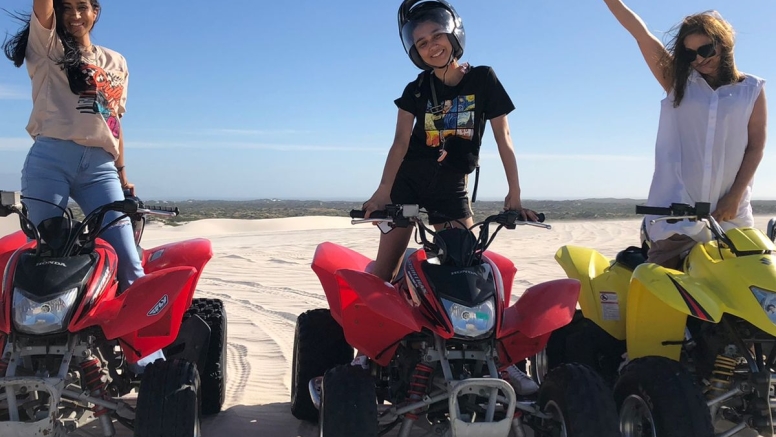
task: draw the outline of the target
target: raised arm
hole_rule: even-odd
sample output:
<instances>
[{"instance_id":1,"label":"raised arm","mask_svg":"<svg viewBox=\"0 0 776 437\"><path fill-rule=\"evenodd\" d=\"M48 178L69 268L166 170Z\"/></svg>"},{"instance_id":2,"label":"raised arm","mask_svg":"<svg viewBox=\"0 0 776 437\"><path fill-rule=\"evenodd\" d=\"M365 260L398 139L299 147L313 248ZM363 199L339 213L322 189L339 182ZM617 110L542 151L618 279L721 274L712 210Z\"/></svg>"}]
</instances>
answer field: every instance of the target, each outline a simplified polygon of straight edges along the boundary
<instances>
[{"instance_id":1,"label":"raised arm","mask_svg":"<svg viewBox=\"0 0 776 437\"><path fill-rule=\"evenodd\" d=\"M618 21L636 40L644 58L653 74L665 91L668 92L672 86L670 82L666 77L663 70L660 65L660 61L666 54L666 50L662 42L658 39L648 30L644 21L620 0L603 0Z\"/></svg>"},{"instance_id":2,"label":"raised arm","mask_svg":"<svg viewBox=\"0 0 776 437\"><path fill-rule=\"evenodd\" d=\"M54 17L54 13L53 0L34 0L33 6L33 10L35 15L42 26L47 29L51 30L53 25Z\"/></svg>"}]
</instances>

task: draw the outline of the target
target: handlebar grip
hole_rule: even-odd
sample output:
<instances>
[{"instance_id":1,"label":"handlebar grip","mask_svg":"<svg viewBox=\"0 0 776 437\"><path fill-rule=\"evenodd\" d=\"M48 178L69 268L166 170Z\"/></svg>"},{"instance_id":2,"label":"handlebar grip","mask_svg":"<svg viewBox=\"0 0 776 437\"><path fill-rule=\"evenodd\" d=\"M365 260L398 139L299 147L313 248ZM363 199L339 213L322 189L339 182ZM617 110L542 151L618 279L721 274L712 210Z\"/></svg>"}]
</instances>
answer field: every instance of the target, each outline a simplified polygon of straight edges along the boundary
<instances>
[{"instance_id":1,"label":"handlebar grip","mask_svg":"<svg viewBox=\"0 0 776 437\"><path fill-rule=\"evenodd\" d=\"M661 207L646 206L642 205L636 205L636 214L649 215L658 215L669 216L673 215L673 211L671 208Z\"/></svg>"},{"instance_id":2,"label":"handlebar grip","mask_svg":"<svg viewBox=\"0 0 776 437\"><path fill-rule=\"evenodd\" d=\"M545 221L545 217L546 218L544 213L538 213L537 216L537 221L538 223L542 223Z\"/></svg>"},{"instance_id":3,"label":"handlebar grip","mask_svg":"<svg viewBox=\"0 0 776 437\"><path fill-rule=\"evenodd\" d=\"M384 210L377 210L372 212L369 218L379 219L383 219L388 218L388 213ZM357 210L355 209L350 211L350 217L354 219L364 219L366 214L366 210Z\"/></svg>"}]
</instances>

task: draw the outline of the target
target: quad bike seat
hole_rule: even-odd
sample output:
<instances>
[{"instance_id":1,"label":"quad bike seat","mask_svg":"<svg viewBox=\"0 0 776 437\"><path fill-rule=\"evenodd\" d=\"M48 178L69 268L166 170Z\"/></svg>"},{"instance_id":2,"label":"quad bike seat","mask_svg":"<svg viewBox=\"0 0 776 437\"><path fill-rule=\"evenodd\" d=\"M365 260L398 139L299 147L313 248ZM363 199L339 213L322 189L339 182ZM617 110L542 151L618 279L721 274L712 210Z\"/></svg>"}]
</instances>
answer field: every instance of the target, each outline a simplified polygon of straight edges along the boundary
<instances>
[{"instance_id":1,"label":"quad bike seat","mask_svg":"<svg viewBox=\"0 0 776 437\"><path fill-rule=\"evenodd\" d=\"M642 247L631 246L620 252L616 255L615 261L631 270L633 270L639 265L645 262L647 257L645 252Z\"/></svg>"}]
</instances>

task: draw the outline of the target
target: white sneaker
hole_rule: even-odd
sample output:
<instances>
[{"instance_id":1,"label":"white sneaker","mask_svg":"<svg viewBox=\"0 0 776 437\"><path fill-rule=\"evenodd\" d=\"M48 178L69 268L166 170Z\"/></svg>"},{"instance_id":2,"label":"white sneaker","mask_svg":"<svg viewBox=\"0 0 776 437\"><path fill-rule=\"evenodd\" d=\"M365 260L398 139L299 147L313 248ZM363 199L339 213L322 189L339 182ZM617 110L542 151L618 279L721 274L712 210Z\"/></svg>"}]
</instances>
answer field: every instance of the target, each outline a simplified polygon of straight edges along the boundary
<instances>
[{"instance_id":1,"label":"white sneaker","mask_svg":"<svg viewBox=\"0 0 776 437\"><path fill-rule=\"evenodd\" d=\"M514 365L510 365L506 370L509 378L509 381L515 390L516 394L523 396L534 394L540 389L536 382Z\"/></svg>"},{"instance_id":2,"label":"white sneaker","mask_svg":"<svg viewBox=\"0 0 776 437\"><path fill-rule=\"evenodd\" d=\"M143 374L146 366L160 359L165 361L165 355L161 349L156 351L138 361L136 364L129 364L128 366L131 371L138 375Z\"/></svg>"},{"instance_id":3,"label":"white sneaker","mask_svg":"<svg viewBox=\"0 0 776 437\"><path fill-rule=\"evenodd\" d=\"M363 368L365 370L369 370L370 368L369 359L367 356L363 355L358 355L351 361L351 366L359 366Z\"/></svg>"}]
</instances>

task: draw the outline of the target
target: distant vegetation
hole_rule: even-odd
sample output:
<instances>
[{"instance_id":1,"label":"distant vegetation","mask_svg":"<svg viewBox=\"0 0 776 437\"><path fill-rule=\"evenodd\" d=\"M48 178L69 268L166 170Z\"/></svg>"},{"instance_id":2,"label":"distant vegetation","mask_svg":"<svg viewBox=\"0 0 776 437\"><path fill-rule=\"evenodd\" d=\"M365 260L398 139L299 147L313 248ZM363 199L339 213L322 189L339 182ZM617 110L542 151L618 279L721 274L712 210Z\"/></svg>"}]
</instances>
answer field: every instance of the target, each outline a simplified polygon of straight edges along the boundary
<instances>
[{"instance_id":1,"label":"distant vegetation","mask_svg":"<svg viewBox=\"0 0 776 437\"><path fill-rule=\"evenodd\" d=\"M195 200L173 202L146 200L146 204L153 205L179 206L181 212L181 216L164 221L173 224L203 219L221 218L236 219L259 219L310 216L338 216L347 217L350 209L361 209L361 202L335 201L261 199L248 201ZM644 203L644 200L627 199L586 199L557 201L526 200L523 205L536 211L545 213L548 220L590 220L636 218L635 205ZM503 202L494 201L478 201L472 205L476 218L482 218L502 210ZM776 201L753 201L754 214L776 214Z\"/></svg>"}]
</instances>

